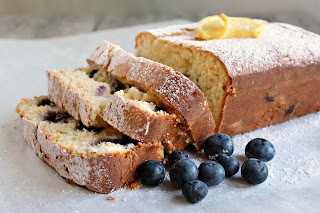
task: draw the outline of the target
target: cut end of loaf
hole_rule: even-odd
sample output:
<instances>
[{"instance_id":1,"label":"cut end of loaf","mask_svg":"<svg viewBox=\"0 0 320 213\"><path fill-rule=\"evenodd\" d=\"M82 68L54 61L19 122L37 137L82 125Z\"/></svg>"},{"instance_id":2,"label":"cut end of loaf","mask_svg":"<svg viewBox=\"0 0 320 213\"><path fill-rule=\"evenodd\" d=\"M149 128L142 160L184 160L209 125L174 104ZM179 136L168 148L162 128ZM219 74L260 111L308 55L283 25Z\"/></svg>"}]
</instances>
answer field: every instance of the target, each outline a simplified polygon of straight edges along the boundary
<instances>
[{"instance_id":1,"label":"cut end of loaf","mask_svg":"<svg viewBox=\"0 0 320 213\"><path fill-rule=\"evenodd\" d=\"M219 124L223 115L223 107L231 82L231 80L226 71L222 63L213 55L207 52L199 51L195 48L188 48L168 42L164 40L157 40L155 36L147 32L143 32L138 35L136 41L136 55L151 59L167 65L180 72L186 76L196 84L204 94L207 100L217 127L219 127Z\"/></svg>"}]
</instances>

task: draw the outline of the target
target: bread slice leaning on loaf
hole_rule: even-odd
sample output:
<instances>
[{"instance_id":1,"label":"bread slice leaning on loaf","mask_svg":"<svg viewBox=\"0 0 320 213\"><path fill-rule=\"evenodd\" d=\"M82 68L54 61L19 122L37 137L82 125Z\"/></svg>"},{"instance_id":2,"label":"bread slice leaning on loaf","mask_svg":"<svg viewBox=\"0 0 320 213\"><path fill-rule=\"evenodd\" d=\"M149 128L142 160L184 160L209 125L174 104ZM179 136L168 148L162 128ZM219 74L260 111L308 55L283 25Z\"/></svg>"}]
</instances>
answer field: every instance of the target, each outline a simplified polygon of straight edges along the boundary
<instances>
[{"instance_id":1,"label":"bread slice leaning on loaf","mask_svg":"<svg viewBox=\"0 0 320 213\"><path fill-rule=\"evenodd\" d=\"M274 124L319 110L320 104L318 91L320 90L320 36L289 24L277 23L268 23L263 21L266 34L259 38L239 38L204 40L199 39L197 32L198 23L187 24L142 31L136 36L136 54L167 65L184 74L199 86L207 99L216 123L216 131L232 135L243 133L268 125Z\"/></svg>"},{"instance_id":2,"label":"bread slice leaning on loaf","mask_svg":"<svg viewBox=\"0 0 320 213\"><path fill-rule=\"evenodd\" d=\"M188 136L186 132L179 124L179 120L174 114L170 114L163 110L157 109L154 98L134 87L127 88L116 92L113 83L107 80L103 82L97 81L87 75L86 70L82 71L69 68L61 71L47 71L48 77L48 88L49 98L58 106L65 110L77 120L80 120L84 125L89 126L105 127L110 125L129 137L144 143L154 142L156 143L160 141L165 144L168 152L179 149L182 150L188 145Z\"/></svg>"},{"instance_id":3,"label":"bread slice leaning on loaf","mask_svg":"<svg viewBox=\"0 0 320 213\"><path fill-rule=\"evenodd\" d=\"M109 193L131 182L137 177L136 170L139 165L147 160L156 160L161 162L163 159L163 146L160 142L156 143L142 143L129 138L110 126L102 128L85 127L81 122L77 121L68 114L56 106L45 96L41 96L34 99L22 99L16 109L19 116L23 134L28 144L36 153L41 158L49 165L55 169L61 176L67 179L69 183L72 182L84 186L93 191L101 193Z\"/></svg>"},{"instance_id":4,"label":"bread slice leaning on loaf","mask_svg":"<svg viewBox=\"0 0 320 213\"><path fill-rule=\"evenodd\" d=\"M48 77L48 92L50 100L87 126L103 126L109 124L123 133L141 142L162 141L169 152L177 149L182 150L192 142L199 150L206 138L214 133L215 124L207 102L202 93L196 85L180 73L175 72L172 68L163 65L143 58L138 58L107 41L103 41L88 59L89 67L75 70L70 68L59 71L47 71Z\"/></svg>"},{"instance_id":5,"label":"bread slice leaning on loaf","mask_svg":"<svg viewBox=\"0 0 320 213\"><path fill-rule=\"evenodd\" d=\"M202 143L206 138L214 133L215 125L211 112L206 99L203 94L197 86L185 76L169 67L159 63L141 57L137 57L125 51L118 46L107 41L103 41L87 60L88 63L91 67L99 69L99 72L106 73L111 76L122 84L127 85L132 85L145 92L149 95L155 97L162 108L166 109L169 113L173 113L181 120L181 124L185 127L192 141Z\"/></svg>"}]
</instances>

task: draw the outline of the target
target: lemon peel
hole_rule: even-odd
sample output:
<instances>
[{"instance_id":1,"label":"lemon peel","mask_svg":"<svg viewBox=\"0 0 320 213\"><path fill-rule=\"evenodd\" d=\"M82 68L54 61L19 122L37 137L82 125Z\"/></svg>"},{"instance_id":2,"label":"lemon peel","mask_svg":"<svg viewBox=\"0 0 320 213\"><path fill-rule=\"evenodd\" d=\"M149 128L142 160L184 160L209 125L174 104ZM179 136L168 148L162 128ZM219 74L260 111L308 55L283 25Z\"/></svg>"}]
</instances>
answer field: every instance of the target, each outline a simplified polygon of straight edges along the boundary
<instances>
[{"instance_id":1,"label":"lemon peel","mask_svg":"<svg viewBox=\"0 0 320 213\"><path fill-rule=\"evenodd\" d=\"M265 32L264 24L255 20L245 17L229 17L222 13L220 16L216 15L206 17L200 21L197 28L197 32L200 38L206 40L215 39L219 39L240 38L247 37L258 38L263 36Z\"/></svg>"}]
</instances>

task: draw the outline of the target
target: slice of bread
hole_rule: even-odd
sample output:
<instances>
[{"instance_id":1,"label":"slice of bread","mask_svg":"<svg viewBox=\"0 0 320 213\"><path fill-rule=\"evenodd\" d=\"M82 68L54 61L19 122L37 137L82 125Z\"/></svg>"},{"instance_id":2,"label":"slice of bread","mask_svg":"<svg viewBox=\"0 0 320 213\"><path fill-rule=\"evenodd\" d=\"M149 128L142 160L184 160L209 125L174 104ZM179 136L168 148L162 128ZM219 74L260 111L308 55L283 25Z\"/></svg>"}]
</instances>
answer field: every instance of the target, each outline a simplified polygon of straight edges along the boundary
<instances>
[{"instance_id":1,"label":"slice of bread","mask_svg":"<svg viewBox=\"0 0 320 213\"><path fill-rule=\"evenodd\" d=\"M109 193L131 182L137 177L136 172L136 168L142 163L147 160L156 160L161 162L163 159L163 146L160 142L146 143L142 143L129 138L110 126L101 128L86 127L49 101L47 96L36 97L32 100L23 98L16 108L20 121L24 136L28 144L36 153L41 158L48 164L54 168L61 176L67 179L69 183L75 183L84 186L93 191L101 193Z\"/></svg>"},{"instance_id":2,"label":"slice of bread","mask_svg":"<svg viewBox=\"0 0 320 213\"><path fill-rule=\"evenodd\" d=\"M180 119L188 132L192 141L202 143L206 138L214 133L215 124L206 99L203 94L197 86L185 76L169 67L159 63L143 58L135 56L123 50L118 46L114 45L107 41L103 41L87 60L88 63L91 67L100 69L97 76L104 76L99 73L106 73L110 75L119 82L125 85L132 85L154 97L157 99L161 107L174 114Z\"/></svg>"},{"instance_id":3,"label":"slice of bread","mask_svg":"<svg viewBox=\"0 0 320 213\"><path fill-rule=\"evenodd\" d=\"M184 128L179 125L179 120L174 114L170 114L162 110L157 110L154 97L150 96L134 87L131 87L114 93L115 89L111 81L100 82L90 78L86 71L76 70L69 68L61 71L47 71L48 77L48 88L49 98L58 106L65 110L77 120L80 120L84 125L89 126L105 127L110 125L114 127L124 134L142 142L157 142L162 141L166 146L169 153L174 150L182 150L191 142L188 137Z\"/></svg>"},{"instance_id":4,"label":"slice of bread","mask_svg":"<svg viewBox=\"0 0 320 213\"><path fill-rule=\"evenodd\" d=\"M140 32L136 38L136 54L165 64L184 74L199 86L207 99L216 124L217 131L232 135L243 133L265 126L270 125L313 112L320 109L319 95L316 91L320 91L320 36L297 27L281 23L270 23L264 22L265 30L265 35L259 38L224 39L202 40L197 37L197 23L167 27Z\"/></svg>"},{"instance_id":5,"label":"slice of bread","mask_svg":"<svg viewBox=\"0 0 320 213\"><path fill-rule=\"evenodd\" d=\"M133 138L142 142L162 141L167 149L169 153L174 150L184 150L187 145L189 144L190 140L184 128L180 126L179 121L174 114L172 115L161 109L157 110L156 105L152 102L146 102L149 100L148 96L134 87L131 88L115 92L108 100L105 108L102 113L103 118L109 124L121 132L123 132Z\"/></svg>"}]
</instances>

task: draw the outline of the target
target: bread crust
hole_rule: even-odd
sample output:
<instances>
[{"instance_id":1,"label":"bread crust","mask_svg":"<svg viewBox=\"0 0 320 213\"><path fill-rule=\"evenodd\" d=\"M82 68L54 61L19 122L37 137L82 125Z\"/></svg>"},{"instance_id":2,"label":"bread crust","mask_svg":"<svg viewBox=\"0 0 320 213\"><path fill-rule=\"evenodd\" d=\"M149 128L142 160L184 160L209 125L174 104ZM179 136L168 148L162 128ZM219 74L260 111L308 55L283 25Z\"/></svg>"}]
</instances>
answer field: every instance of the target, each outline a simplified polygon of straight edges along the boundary
<instances>
[{"instance_id":1,"label":"bread crust","mask_svg":"<svg viewBox=\"0 0 320 213\"><path fill-rule=\"evenodd\" d=\"M87 63L93 68L97 68L108 69L108 67L111 61L111 57L110 54L113 49L119 49L120 47L109 42L102 42L96 49L87 59Z\"/></svg>"},{"instance_id":2,"label":"bread crust","mask_svg":"<svg viewBox=\"0 0 320 213\"><path fill-rule=\"evenodd\" d=\"M193 141L199 142L201 145L207 137L214 134L215 124L206 99L203 94L197 86L185 76L169 67L153 61L143 58L134 56L118 47L113 47L111 51L109 48L113 45L107 41L103 41L98 49L100 57L93 57L98 55L95 50L87 60L90 65L94 64L112 75L116 79L125 84L133 85L157 97L162 103L164 108L170 112L175 114L181 119ZM104 67L100 65L100 58L102 54L104 59L108 55L111 59L108 68ZM104 47L106 49L102 51Z\"/></svg>"},{"instance_id":3,"label":"bread crust","mask_svg":"<svg viewBox=\"0 0 320 213\"><path fill-rule=\"evenodd\" d=\"M196 29L197 23L145 31L138 34L136 38L136 49L145 48L138 45L143 43L143 39L152 40L153 47L164 46L177 52L184 50L188 50L193 53L199 53L215 58L221 62L229 78L229 84L224 99L224 103L221 107L220 122L216 124L218 132L234 135L251 131L261 127L274 124L319 110L320 106L319 96L316 91L320 90L320 36L297 27L281 23L265 23L266 35L258 39L227 39L204 41L197 40ZM141 55L163 62L154 55L145 55Z\"/></svg>"},{"instance_id":4,"label":"bread crust","mask_svg":"<svg viewBox=\"0 0 320 213\"><path fill-rule=\"evenodd\" d=\"M94 126L103 127L107 126L106 122L101 118L100 114L101 110L96 106L88 101L84 100L80 93L77 92L71 85L66 83L62 78L59 72L50 71L46 71L48 79L48 93L49 99L55 103L58 107L66 111L74 118L81 121L84 125L88 126Z\"/></svg>"},{"instance_id":5,"label":"bread crust","mask_svg":"<svg viewBox=\"0 0 320 213\"><path fill-rule=\"evenodd\" d=\"M161 143L145 144L140 143L135 149L124 154L120 153L105 154L96 156L91 156L89 157L77 154L69 153L69 150L66 150L53 142L57 139L52 137L52 136L44 131L40 126L37 135L40 146L41 147L39 155L43 155L42 159L49 165L55 169L61 176L79 185L82 185L95 192L104 193L110 193L133 181L133 180L137 178L136 169L142 163L147 160L153 160L162 161L163 157L161 153L163 150Z\"/></svg>"},{"instance_id":6,"label":"bread crust","mask_svg":"<svg viewBox=\"0 0 320 213\"><path fill-rule=\"evenodd\" d=\"M55 141L59 140L59 137L54 136L42 125L34 121L28 119L24 117L23 109L20 107L29 99L23 99L18 106L16 110L19 116L19 121L25 138L28 144L35 152L35 153L49 165L55 169L61 176L67 179L69 183L75 183L79 185L84 186L95 192L104 193L110 193L131 182L137 177L136 170L140 164L147 160L156 160L161 162L163 159L163 146L160 142L154 143L138 143L133 150L128 150L126 153L120 152L91 155L87 155L78 153L74 150L69 150L58 145Z\"/></svg>"},{"instance_id":7,"label":"bread crust","mask_svg":"<svg viewBox=\"0 0 320 213\"><path fill-rule=\"evenodd\" d=\"M48 92L50 100L54 102L58 106L66 111L77 120L80 120L85 126L92 126L105 127L109 125L112 126L124 134L129 136L134 139L144 143L151 142L157 142L161 141L166 145L169 153L177 149L184 150L188 143L186 131L179 124L179 119L176 119L174 115L155 113L151 113L133 103L130 99L126 99L116 93L105 99L106 107L102 109L91 102L63 79L59 72L53 71L47 71L48 79Z\"/></svg>"},{"instance_id":8,"label":"bread crust","mask_svg":"<svg viewBox=\"0 0 320 213\"><path fill-rule=\"evenodd\" d=\"M175 116L166 114L162 114L158 112L152 113L146 110L141 110L141 107L138 106L131 101L126 99L118 93L114 93L109 99L104 110L103 109L102 115L103 119L116 129L137 140L143 142L153 142L162 141L166 147L169 147L169 150L184 150L188 143L186 131L182 130L179 125L179 120Z\"/></svg>"},{"instance_id":9,"label":"bread crust","mask_svg":"<svg viewBox=\"0 0 320 213\"><path fill-rule=\"evenodd\" d=\"M16 110L18 117L19 121L19 125L22 131L22 133L28 145L35 153L39 153L38 156L42 159L42 155L39 152L40 148L40 145L37 139L37 131L38 125L37 121L29 120L29 119L25 117L25 111L22 107L27 104L32 100L28 99L22 98L18 105L17 104ZM34 97L34 100L37 102L44 98L47 98L47 96L40 96L38 97Z\"/></svg>"}]
</instances>

